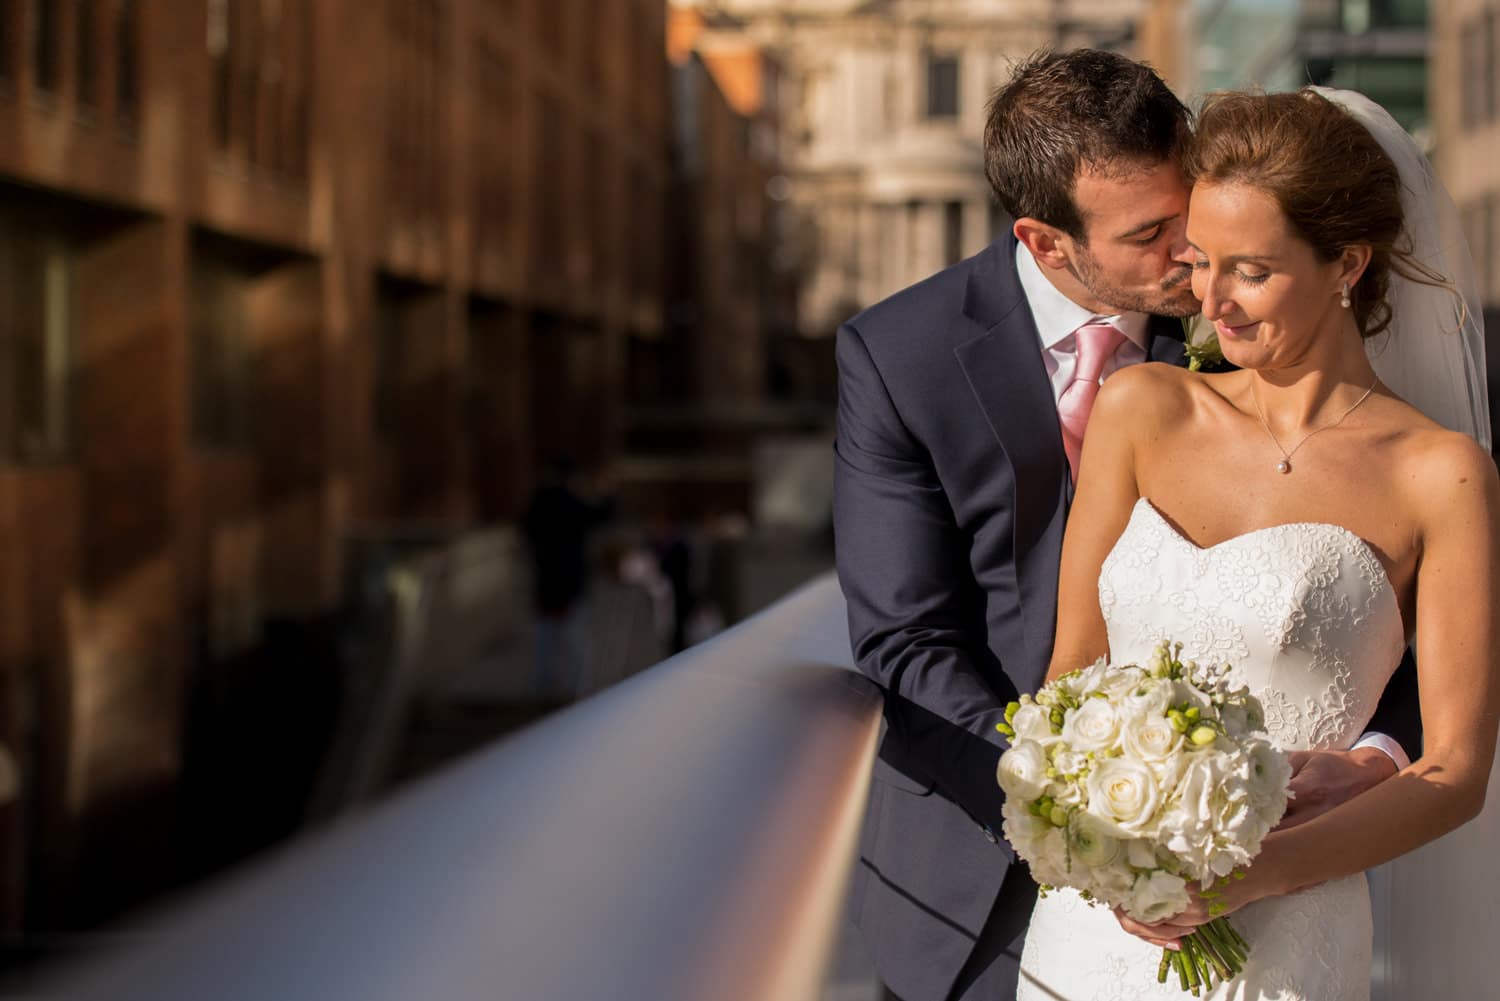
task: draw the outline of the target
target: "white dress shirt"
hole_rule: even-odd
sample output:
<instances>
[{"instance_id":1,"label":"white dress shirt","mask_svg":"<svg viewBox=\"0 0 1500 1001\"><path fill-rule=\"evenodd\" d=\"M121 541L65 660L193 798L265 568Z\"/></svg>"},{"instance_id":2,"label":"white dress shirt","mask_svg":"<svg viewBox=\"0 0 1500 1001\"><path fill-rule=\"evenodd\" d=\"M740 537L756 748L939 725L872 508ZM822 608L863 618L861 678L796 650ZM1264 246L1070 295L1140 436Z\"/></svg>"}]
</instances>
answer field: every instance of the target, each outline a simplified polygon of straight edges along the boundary
<instances>
[{"instance_id":1,"label":"white dress shirt","mask_svg":"<svg viewBox=\"0 0 1500 1001\"><path fill-rule=\"evenodd\" d=\"M1030 252L1019 242L1016 249L1017 274L1040 337L1040 348L1056 401L1072 380L1076 364L1076 329L1090 322L1106 322L1118 328L1126 338L1103 367L1101 382L1117 370L1146 360L1148 315L1137 312L1103 315L1095 313L1069 299L1047 280ZM1411 763L1399 742L1383 734L1371 732L1361 737L1354 747L1376 747L1393 759L1399 772Z\"/></svg>"},{"instance_id":2,"label":"white dress shirt","mask_svg":"<svg viewBox=\"0 0 1500 1001\"><path fill-rule=\"evenodd\" d=\"M1104 322L1116 327L1126 338L1103 367L1101 381L1118 369L1146 360L1147 328L1148 316L1138 312L1104 315L1095 313L1070 300L1046 279L1039 266L1024 245L1018 243L1016 251L1017 273L1038 331L1043 360L1053 387L1054 403L1072 380L1076 364L1076 329L1092 322Z\"/></svg>"}]
</instances>

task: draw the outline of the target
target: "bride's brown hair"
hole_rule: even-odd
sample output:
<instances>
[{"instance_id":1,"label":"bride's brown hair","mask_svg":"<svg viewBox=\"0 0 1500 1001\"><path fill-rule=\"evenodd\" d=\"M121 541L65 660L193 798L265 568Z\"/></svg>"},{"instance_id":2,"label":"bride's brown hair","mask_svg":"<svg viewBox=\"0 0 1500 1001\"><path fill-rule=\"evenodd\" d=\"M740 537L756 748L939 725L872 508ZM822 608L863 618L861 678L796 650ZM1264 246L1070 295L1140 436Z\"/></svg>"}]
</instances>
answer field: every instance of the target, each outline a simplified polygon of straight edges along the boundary
<instances>
[{"instance_id":1,"label":"bride's brown hair","mask_svg":"<svg viewBox=\"0 0 1500 1001\"><path fill-rule=\"evenodd\" d=\"M1351 307L1362 336L1368 338L1389 327L1392 312L1386 300L1391 272L1413 281L1449 288L1450 282L1410 256L1406 246L1399 170L1369 131L1342 108L1313 91L1305 89L1294 93L1265 94L1226 92L1209 95L1197 118L1197 129L1185 155L1185 168L1192 182L1242 183L1271 195L1295 231L1325 261L1335 260L1347 246L1369 245L1373 254L1359 281L1350 289Z\"/></svg>"}]
</instances>

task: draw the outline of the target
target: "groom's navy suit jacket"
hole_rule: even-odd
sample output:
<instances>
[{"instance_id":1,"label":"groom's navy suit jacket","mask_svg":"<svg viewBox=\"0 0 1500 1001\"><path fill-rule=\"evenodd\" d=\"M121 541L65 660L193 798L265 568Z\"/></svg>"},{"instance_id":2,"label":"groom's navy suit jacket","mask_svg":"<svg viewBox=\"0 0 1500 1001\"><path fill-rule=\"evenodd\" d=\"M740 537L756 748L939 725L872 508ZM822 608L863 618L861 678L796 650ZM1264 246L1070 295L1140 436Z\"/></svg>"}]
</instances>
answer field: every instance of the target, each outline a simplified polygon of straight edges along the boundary
<instances>
[{"instance_id":1,"label":"groom's navy suit jacket","mask_svg":"<svg viewBox=\"0 0 1500 1001\"><path fill-rule=\"evenodd\" d=\"M884 688L887 730L878 753L851 910L883 979L904 1001L941 1001L978 945L994 951L1010 944L984 941L997 935L991 917L1012 857L999 833L1003 800L994 773L1003 744L995 728L1008 701L1041 686L1052 651L1062 538L1072 487L1041 341L1015 269L1016 239L1008 235L978 254L858 314L838 332L839 401L834 510L838 575L847 601L853 651L860 669ZM1150 323L1149 359L1177 363L1183 358L1180 322L1156 317Z\"/></svg>"}]
</instances>

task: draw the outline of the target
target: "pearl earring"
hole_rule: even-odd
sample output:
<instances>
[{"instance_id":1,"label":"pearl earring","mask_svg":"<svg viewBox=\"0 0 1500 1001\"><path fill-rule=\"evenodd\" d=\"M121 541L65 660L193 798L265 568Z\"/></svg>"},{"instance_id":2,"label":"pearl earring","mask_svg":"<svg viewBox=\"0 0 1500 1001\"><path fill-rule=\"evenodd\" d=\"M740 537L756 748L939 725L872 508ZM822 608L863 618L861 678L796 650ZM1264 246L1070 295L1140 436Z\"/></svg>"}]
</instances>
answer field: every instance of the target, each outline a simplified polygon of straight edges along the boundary
<instances>
[{"instance_id":1,"label":"pearl earring","mask_svg":"<svg viewBox=\"0 0 1500 1001\"><path fill-rule=\"evenodd\" d=\"M1341 302L1341 306L1348 309L1351 305L1350 291L1347 283L1342 283Z\"/></svg>"}]
</instances>

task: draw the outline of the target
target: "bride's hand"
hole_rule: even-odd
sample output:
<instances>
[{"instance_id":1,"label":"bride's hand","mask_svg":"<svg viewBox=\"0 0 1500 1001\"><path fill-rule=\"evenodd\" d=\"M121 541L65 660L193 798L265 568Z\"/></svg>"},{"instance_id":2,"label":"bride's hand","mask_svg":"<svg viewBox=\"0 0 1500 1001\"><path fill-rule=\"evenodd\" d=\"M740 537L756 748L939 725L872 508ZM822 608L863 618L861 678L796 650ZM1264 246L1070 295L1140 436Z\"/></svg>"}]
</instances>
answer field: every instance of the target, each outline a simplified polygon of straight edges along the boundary
<instances>
[{"instance_id":1,"label":"bride's hand","mask_svg":"<svg viewBox=\"0 0 1500 1001\"><path fill-rule=\"evenodd\" d=\"M1286 892L1280 883L1273 868L1263 853L1260 864L1244 871L1241 877L1216 881L1205 897L1196 882L1187 884L1191 902L1185 910L1161 922L1148 925L1132 918L1121 909L1115 909L1114 914L1125 931L1159 947L1176 948L1179 939L1216 918L1228 916L1253 901Z\"/></svg>"}]
</instances>

